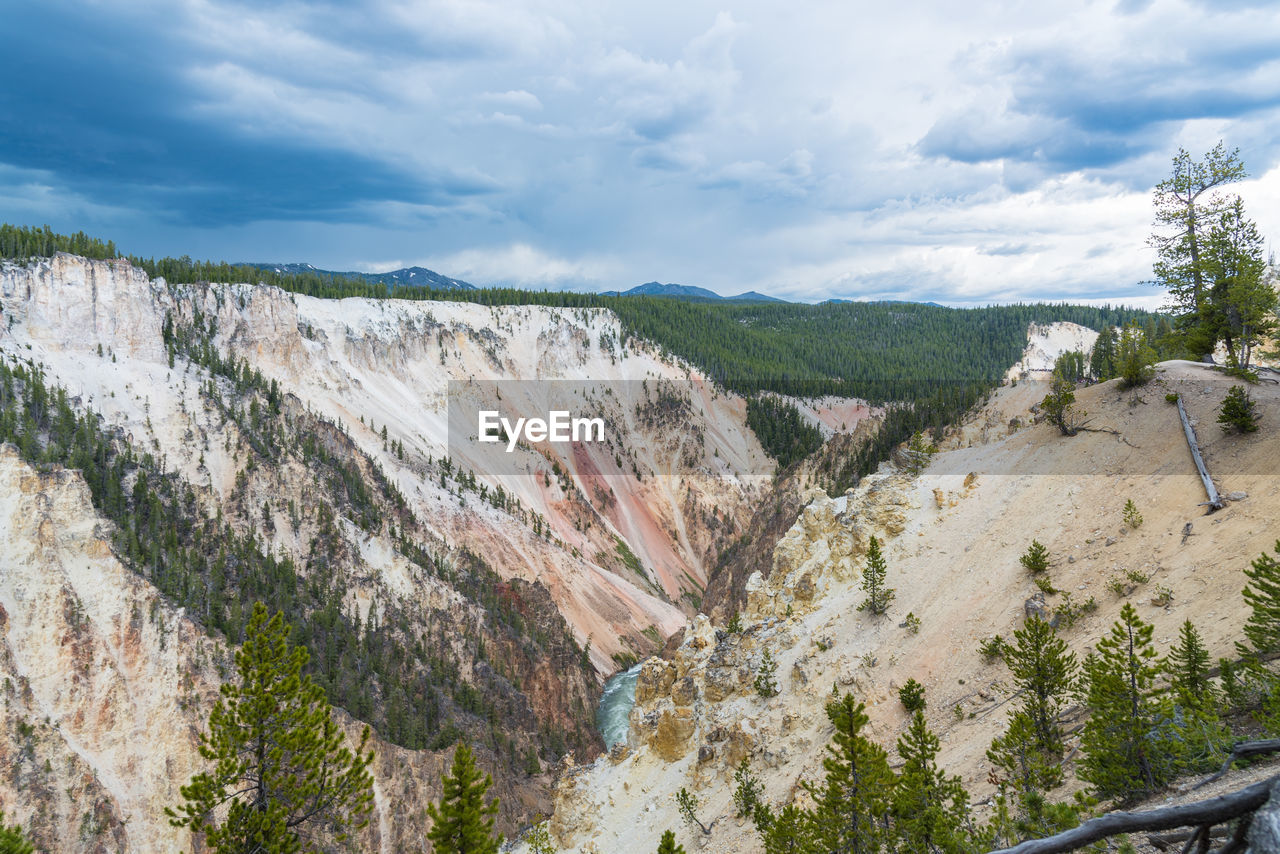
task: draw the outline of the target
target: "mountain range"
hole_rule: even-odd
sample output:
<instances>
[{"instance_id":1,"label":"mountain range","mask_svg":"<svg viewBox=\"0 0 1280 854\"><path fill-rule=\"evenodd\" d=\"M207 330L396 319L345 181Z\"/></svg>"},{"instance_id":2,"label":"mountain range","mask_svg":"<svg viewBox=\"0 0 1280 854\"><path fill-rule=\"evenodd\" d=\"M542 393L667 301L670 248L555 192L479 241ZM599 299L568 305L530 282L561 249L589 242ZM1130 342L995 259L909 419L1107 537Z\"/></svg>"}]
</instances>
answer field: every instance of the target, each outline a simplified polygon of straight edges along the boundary
<instances>
[{"instance_id":1,"label":"mountain range","mask_svg":"<svg viewBox=\"0 0 1280 854\"><path fill-rule=\"evenodd\" d=\"M734 302L741 303L782 303L787 301L754 291L750 291L726 297L701 287L652 281L624 291L606 291L601 293L602 296L660 296L696 301Z\"/></svg>"},{"instance_id":2,"label":"mountain range","mask_svg":"<svg viewBox=\"0 0 1280 854\"><path fill-rule=\"evenodd\" d=\"M281 273L312 273L337 279L353 279L392 285L423 286L446 290L477 290L476 286L464 281L445 276L429 269L416 266L379 273L348 271L332 271L320 269L308 263L245 263L244 266Z\"/></svg>"}]
</instances>

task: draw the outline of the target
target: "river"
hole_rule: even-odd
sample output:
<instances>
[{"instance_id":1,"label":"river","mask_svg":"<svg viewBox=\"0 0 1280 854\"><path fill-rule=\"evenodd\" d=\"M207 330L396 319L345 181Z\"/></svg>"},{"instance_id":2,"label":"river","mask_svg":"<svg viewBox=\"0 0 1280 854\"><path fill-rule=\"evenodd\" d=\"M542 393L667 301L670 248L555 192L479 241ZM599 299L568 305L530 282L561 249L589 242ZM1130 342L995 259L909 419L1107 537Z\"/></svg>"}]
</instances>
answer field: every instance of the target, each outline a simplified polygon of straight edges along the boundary
<instances>
[{"instance_id":1,"label":"river","mask_svg":"<svg viewBox=\"0 0 1280 854\"><path fill-rule=\"evenodd\" d=\"M620 742L625 742L628 730L629 715L635 701L635 686L642 664L638 664L610 678L605 684L596 717L597 727L603 738L607 749Z\"/></svg>"}]
</instances>

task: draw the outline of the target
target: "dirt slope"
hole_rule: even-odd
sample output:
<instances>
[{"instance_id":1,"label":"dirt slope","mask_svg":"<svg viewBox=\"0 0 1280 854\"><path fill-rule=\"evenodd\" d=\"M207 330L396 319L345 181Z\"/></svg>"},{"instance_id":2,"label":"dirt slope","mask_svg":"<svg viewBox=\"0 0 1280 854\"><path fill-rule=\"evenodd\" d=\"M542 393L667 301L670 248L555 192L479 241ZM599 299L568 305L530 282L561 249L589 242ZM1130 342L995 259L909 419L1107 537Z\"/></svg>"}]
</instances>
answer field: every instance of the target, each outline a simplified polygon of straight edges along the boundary
<instances>
[{"instance_id":1,"label":"dirt slope","mask_svg":"<svg viewBox=\"0 0 1280 854\"><path fill-rule=\"evenodd\" d=\"M751 828L732 817L731 773L740 758L749 756L771 799L781 804L795 796L797 779L817 779L830 730L822 710L834 684L867 701L872 736L891 748L908 721L895 692L910 677L927 686L929 722L942 738L941 764L962 777L979 803L990 793L985 750L1004 725L1009 696L1007 669L984 662L977 648L984 636L1009 635L1024 620L1024 602L1038 591L1017 559L1034 536L1050 547L1052 583L1064 593L1048 597L1048 608L1095 599L1097 606L1063 633L1081 655L1105 632L1127 597L1156 628L1155 639L1163 653L1186 618L1194 620L1214 655L1228 654L1244 620L1242 567L1280 538L1280 386L1267 383L1252 389L1268 428L1250 437L1225 436L1215 423L1215 410L1232 380L1203 366L1177 362L1160 365L1156 381L1133 393L1113 381L1078 391L1079 404L1091 414L1090 426L1119 432L1088 432L1067 439L1043 423L1009 431L1008 419L1034 420L1026 406L1039 397L1024 384L1003 391L950 444L923 476L875 475L848 497L813 501L778 545L771 576L748 581L747 629L741 637L719 635L704 617L694 622L672 662L650 660L640 678L628 749L563 776L552 826L565 848L578 851L645 851L668 826L684 841L718 853L759 850ZM1238 499L1206 517L1203 489L1193 467L1174 408L1163 400L1169 390L1183 394L1220 489ZM886 618L876 619L856 610L863 596L858 584L869 535L882 537L896 600ZM681 824L671 795L683 785L700 796L711 835L698 841ZM766 645L779 663L780 696L765 701L754 694L750 682ZM1107 584L1130 569L1151 579L1119 597ZM1136 531L1123 524L1122 507L1132 497L1145 519ZM1005 428L987 444L977 444L988 416ZM910 611L922 621L917 635L899 625ZM1172 592L1167 605L1157 595L1161 586Z\"/></svg>"}]
</instances>

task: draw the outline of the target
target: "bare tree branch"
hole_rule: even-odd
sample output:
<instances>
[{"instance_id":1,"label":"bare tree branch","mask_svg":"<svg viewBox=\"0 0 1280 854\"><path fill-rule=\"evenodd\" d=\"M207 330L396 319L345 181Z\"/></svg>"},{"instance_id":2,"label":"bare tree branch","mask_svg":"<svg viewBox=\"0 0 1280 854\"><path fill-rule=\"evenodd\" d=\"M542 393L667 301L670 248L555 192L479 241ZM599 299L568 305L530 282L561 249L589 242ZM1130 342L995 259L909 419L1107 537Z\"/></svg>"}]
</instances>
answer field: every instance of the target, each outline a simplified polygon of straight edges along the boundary
<instances>
[{"instance_id":1,"label":"bare tree branch","mask_svg":"<svg viewBox=\"0 0 1280 854\"><path fill-rule=\"evenodd\" d=\"M992 854L1060 854L1078 849L1105 838L1124 833L1153 832L1188 826L1207 827L1237 818L1253 812L1267 802L1272 785L1279 779L1279 775L1255 783L1235 792L1190 804L1167 807L1141 812L1113 812L1090 820L1074 828L1047 838L1030 840Z\"/></svg>"}]
</instances>

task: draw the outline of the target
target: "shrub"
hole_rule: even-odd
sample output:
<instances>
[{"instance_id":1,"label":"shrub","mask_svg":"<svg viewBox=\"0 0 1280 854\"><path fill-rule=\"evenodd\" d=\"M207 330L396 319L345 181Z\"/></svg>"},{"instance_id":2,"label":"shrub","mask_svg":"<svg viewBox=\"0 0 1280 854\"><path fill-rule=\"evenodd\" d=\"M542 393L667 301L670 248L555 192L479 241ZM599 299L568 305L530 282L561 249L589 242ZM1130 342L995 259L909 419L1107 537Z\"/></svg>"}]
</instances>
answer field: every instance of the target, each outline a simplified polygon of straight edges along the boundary
<instances>
[{"instance_id":1,"label":"shrub","mask_svg":"<svg viewBox=\"0 0 1280 854\"><path fill-rule=\"evenodd\" d=\"M1007 648L1007 644L999 634L989 638L985 638L980 642L979 651L982 656L989 662L993 662L997 659L1002 659Z\"/></svg>"},{"instance_id":2,"label":"shrub","mask_svg":"<svg viewBox=\"0 0 1280 854\"><path fill-rule=\"evenodd\" d=\"M1125 570L1125 575L1128 580L1136 584L1146 584L1150 579L1150 575L1134 569Z\"/></svg>"},{"instance_id":3,"label":"shrub","mask_svg":"<svg viewBox=\"0 0 1280 854\"><path fill-rule=\"evenodd\" d=\"M1044 570L1049 566L1048 549L1036 540L1033 540L1025 553L1020 558L1020 563L1029 571L1034 574Z\"/></svg>"},{"instance_id":4,"label":"shrub","mask_svg":"<svg viewBox=\"0 0 1280 854\"><path fill-rule=\"evenodd\" d=\"M759 696L767 699L778 695L779 689L775 677L777 666L771 655L770 651L766 648L763 653L760 665L754 683L755 689Z\"/></svg>"},{"instance_id":5,"label":"shrub","mask_svg":"<svg viewBox=\"0 0 1280 854\"><path fill-rule=\"evenodd\" d=\"M902 625L912 634L918 634L921 626L921 620L914 613L910 612L905 617Z\"/></svg>"},{"instance_id":6,"label":"shrub","mask_svg":"<svg viewBox=\"0 0 1280 854\"><path fill-rule=\"evenodd\" d=\"M1258 428L1257 421L1256 405L1243 386L1232 386L1221 404L1217 421L1223 426L1224 431L1237 434L1256 432Z\"/></svg>"},{"instance_id":7,"label":"shrub","mask_svg":"<svg viewBox=\"0 0 1280 854\"><path fill-rule=\"evenodd\" d=\"M1054 614L1059 617L1063 624L1070 629L1082 615L1096 611L1098 606L1095 598L1091 596L1086 601L1078 603L1072 601L1071 593L1067 592L1063 594L1063 602L1054 609Z\"/></svg>"},{"instance_id":8,"label":"shrub","mask_svg":"<svg viewBox=\"0 0 1280 854\"><path fill-rule=\"evenodd\" d=\"M1051 580L1048 575L1035 576L1034 581L1038 589L1047 595L1053 595L1061 592L1052 586Z\"/></svg>"},{"instance_id":9,"label":"shrub","mask_svg":"<svg viewBox=\"0 0 1280 854\"><path fill-rule=\"evenodd\" d=\"M1123 510L1123 517L1126 524L1133 529L1137 529L1143 523L1143 519L1132 499L1128 499Z\"/></svg>"},{"instance_id":10,"label":"shrub","mask_svg":"<svg viewBox=\"0 0 1280 854\"><path fill-rule=\"evenodd\" d=\"M926 704L924 687L912 677L899 690L898 695L902 704L907 711L912 713L924 709Z\"/></svg>"}]
</instances>

